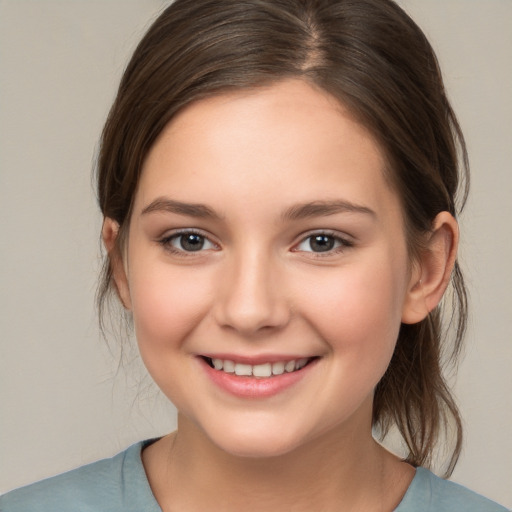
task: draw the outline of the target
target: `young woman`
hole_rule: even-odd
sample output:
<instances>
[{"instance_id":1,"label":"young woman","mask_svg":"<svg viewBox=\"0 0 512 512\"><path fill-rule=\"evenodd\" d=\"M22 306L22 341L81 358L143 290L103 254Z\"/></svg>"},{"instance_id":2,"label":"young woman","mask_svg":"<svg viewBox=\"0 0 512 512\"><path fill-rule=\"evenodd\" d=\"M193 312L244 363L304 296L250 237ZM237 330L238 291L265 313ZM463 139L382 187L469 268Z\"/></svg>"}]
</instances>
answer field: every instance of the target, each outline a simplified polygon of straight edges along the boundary
<instances>
[{"instance_id":1,"label":"young woman","mask_svg":"<svg viewBox=\"0 0 512 512\"><path fill-rule=\"evenodd\" d=\"M466 320L465 288L456 258L458 239L457 214L466 194L466 154L463 138L446 96L434 54L424 35L399 7L389 0L208 0L177 0L158 18L139 45L125 73L103 133L98 171L98 193L104 221L102 235L108 255L100 291L101 307L113 292L132 317L142 359L154 380L179 411L178 430L159 439L140 442L119 455L7 494L0 501L1 510L143 510L147 511L264 510L280 507L295 511L499 511L505 509L472 492L434 476L428 469L437 444L445 442L445 433L456 432L445 475L451 474L461 448L461 419L441 371L441 352L458 356ZM409 451L405 460L387 451L373 437L397 427ZM449 284L454 292L447 317L454 325L454 339L444 339L441 300Z\"/></svg>"}]
</instances>

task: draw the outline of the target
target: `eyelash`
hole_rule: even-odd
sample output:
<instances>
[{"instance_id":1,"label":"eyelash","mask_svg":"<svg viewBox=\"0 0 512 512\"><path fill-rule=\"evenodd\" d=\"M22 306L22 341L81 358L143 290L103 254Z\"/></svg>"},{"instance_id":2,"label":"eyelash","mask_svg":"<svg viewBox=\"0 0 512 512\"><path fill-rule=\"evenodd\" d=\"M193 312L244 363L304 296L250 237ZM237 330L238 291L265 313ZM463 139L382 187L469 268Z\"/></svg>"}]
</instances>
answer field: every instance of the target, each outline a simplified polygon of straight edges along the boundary
<instances>
[{"instance_id":1,"label":"eyelash","mask_svg":"<svg viewBox=\"0 0 512 512\"><path fill-rule=\"evenodd\" d=\"M204 243L208 243L215 247L219 247L215 243L210 240L207 236L200 231L192 229L184 229L175 232L158 240L158 243L167 251L177 256L182 257L190 257L195 255L195 253L199 253L203 252L203 248L196 251L187 251L183 249L178 249L173 246L172 242L186 235L195 235L202 238L204 241Z\"/></svg>"},{"instance_id":2,"label":"eyelash","mask_svg":"<svg viewBox=\"0 0 512 512\"><path fill-rule=\"evenodd\" d=\"M354 246L353 242L331 231L319 231L310 233L303 237L293 250L295 252L300 252L311 253L310 257L319 258L327 257L341 253ZM309 244L311 248L311 242L314 237L327 237L333 240L335 246L329 250L317 252L313 251L302 251L296 248L309 240L310 240Z\"/></svg>"},{"instance_id":3,"label":"eyelash","mask_svg":"<svg viewBox=\"0 0 512 512\"><path fill-rule=\"evenodd\" d=\"M311 253L310 257L319 258L326 257L341 253L354 246L353 242L334 233L329 231L319 231L308 234L301 239L299 243L292 248L292 252L298 252ZM192 229L185 229L173 233L158 240L159 244L172 254L181 257L189 257L194 256L194 253L200 253L204 251L203 247L196 251L188 251L184 249L179 249L173 246L172 242L185 235L196 235L202 238L204 243L208 243L215 247L219 247L206 236L200 231ZM296 249L298 247L309 240L311 248L311 240L315 237L326 237L333 240L335 246L325 251L308 251Z\"/></svg>"}]
</instances>

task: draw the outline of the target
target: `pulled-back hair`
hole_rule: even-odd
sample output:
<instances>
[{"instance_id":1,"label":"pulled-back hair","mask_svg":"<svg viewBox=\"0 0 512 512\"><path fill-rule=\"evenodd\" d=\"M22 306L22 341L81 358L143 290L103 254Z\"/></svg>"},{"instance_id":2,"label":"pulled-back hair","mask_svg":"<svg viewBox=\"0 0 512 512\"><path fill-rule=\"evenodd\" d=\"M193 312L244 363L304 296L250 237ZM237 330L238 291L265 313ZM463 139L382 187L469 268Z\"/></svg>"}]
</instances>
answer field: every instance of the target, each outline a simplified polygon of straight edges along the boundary
<instances>
[{"instance_id":1,"label":"pulled-back hair","mask_svg":"<svg viewBox=\"0 0 512 512\"><path fill-rule=\"evenodd\" d=\"M462 207L468 187L467 155L462 133L446 96L438 63L432 48L418 26L392 0L175 0L157 19L141 41L126 69L102 135L97 174L99 201L103 215L117 221L121 227L116 243L124 244L136 190L144 160L159 134L180 110L194 101L234 90L264 86L289 78L302 79L326 91L339 100L372 134L384 152L387 162L386 174L402 202L410 257L418 254L437 214L445 210L456 216ZM450 475L461 449L462 430L460 417L443 375L444 363L456 360L460 350L467 317L466 295L461 270L456 262L451 279L451 297L444 301L447 312L440 305L423 321L413 325L402 324L390 366L374 392L373 425L384 436L393 425L397 427L408 449L407 461L414 465L430 466L435 448L452 424L455 433L445 474ZM100 314L114 288L111 263L106 257L98 295Z\"/></svg>"}]
</instances>

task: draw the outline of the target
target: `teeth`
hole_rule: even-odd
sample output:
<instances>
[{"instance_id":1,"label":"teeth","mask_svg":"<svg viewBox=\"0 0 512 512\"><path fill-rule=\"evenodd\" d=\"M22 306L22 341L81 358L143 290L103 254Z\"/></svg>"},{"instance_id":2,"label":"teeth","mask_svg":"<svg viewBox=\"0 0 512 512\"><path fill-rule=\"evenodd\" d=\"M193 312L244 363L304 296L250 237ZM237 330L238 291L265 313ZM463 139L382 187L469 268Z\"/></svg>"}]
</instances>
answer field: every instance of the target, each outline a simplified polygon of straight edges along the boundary
<instances>
[{"instance_id":1,"label":"teeth","mask_svg":"<svg viewBox=\"0 0 512 512\"><path fill-rule=\"evenodd\" d=\"M296 361L296 369L300 369L304 367L306 364L308 360L307 358L302 358Z\"/></svg>"},{"instance_id":2,"label":"teeth","mask_svg":"<svg viewBox=\"0 0 512 512\"><path fill-rule=\"evenodd\" d=\"M275 375L279 375L283 374L285 369L285 365L284 362L277 362L272 364L272 373Z\"/></svg>"},{"instance_id":3,"label":"teeth","mask_svg":"<svg viewBox=\"0 0 512 512\"><path fill-rule=\"evenodd\" d=\"M229 360L224 360L223 363L222 369L226 372L230 373L234 373L235 371L235 366L234 362ZM222 360L221 363L222 365Z\"/></svg>"},{"instance_id":4,"label":"teeth","mask_svg":"<svg viewBox=\"0 0 512 512\"><path fill-rule=\"evenodd\" d=\"M252 370L252 374L256 377L270 377L272 374L272 365L269 363L264 363L266 364L262 364L253 366Z\"/></svg>"},{"instance_id":5,"label":"teeth","mask_svg":"<svg viewBox=\"0 0 512 512\"><path fill-rule=\"evenodd\" d=\"M295 360L294 360L287 362L284 367L285 371L288 372L293 372L295 369Z\"/></svg>"},{"instance_id":6,"label":"teeth","mask_svg":"<svg viewBox=\"0 0 512 512\"><path fill-rule=\"evenodd\" d=\"M239 376L251 376L253 367L250 365L246 364L236 363L235 366L235 374Z\"/></svg>"},{"instance_id":7,"label":"teeth","mask_svg":"<svg viewBox=\"0 0 512 512\"><path fill-rule=\"evenodd\" d=\"M251 376L263 378L272 376L273 375L280 375L286 372L290 373L294 371L299 370L305 366L308 362L310 358L303 358L286 362L265 363L257 365L252 365L240 363L236 363L230 360L225 360L213 358L212 361L213 367L217 370L221 370L227 373L233 373L239 376Z\"/></svg>"}]
</instances>

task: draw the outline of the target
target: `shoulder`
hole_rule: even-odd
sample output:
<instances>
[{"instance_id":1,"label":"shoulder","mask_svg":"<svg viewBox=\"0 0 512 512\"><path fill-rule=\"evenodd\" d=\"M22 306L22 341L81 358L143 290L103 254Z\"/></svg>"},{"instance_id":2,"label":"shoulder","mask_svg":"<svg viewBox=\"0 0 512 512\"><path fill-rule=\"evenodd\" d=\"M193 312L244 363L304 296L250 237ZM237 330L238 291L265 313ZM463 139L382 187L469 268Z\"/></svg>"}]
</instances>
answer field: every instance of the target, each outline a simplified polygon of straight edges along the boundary
<instances>
[{"instance_id":1,"label":"shoulder","mask_svg":"<svg viewBox=\"0 0 512 512\"><path fill-rule=\"evenodd\" d=\"M68 511L95 512L101 510L117 511L144 510L150 512L161 512L151 492L140 457L141 450L148 442L140 442L117 455L41 481L12 491L0 497L0 512L41 512Z\"/></svg>"},{"instance_id":2,"label":"shoulder","mask_svg":"<svg viewBox=\"0 0 512 512\"><path fill-rule=\"evenodd\" d=\"M417 468L415 476L402 501L395 512L507 512L507 509L496 503L458 484L443 479L438 477L428 470L423 468Z\"/></svg>"}]
</instances>

